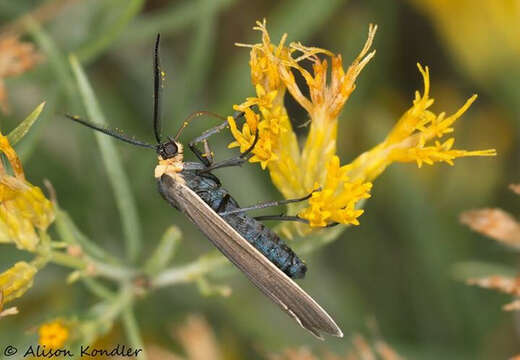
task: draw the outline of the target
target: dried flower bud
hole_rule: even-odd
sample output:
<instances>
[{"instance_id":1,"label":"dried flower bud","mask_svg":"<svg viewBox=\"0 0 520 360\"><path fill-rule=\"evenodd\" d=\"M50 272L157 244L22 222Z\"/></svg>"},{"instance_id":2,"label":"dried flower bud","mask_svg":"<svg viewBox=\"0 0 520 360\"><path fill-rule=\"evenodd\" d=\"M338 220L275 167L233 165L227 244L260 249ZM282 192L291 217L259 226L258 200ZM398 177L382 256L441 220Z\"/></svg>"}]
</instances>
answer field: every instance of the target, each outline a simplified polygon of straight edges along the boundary
<instances>
[{"instance_id":1,"label":"dried flower bud","mask_svg":"<svg viewBox=\"0 0 520 360\"><path fill-rule=\"evenodd\" d=\"M16 35L4 35L0 37L0 110L4 112L8 112L7 92L3 80L5 78L19 75L31 69L43 59L42 55L37 52L31 43L21 42Z\"/></svg>"},{"instance_id":2,"label":"dried flower bud","mask_svg":"<svg viewBox=\"0 0 520 360\"><path fill-rule=\"evenodd\" d=\"M500 209L496 208L494 209L480 209L463 212L460 217L460 221L464 224L468 226L473 230L492 238L505 244L516 248L520 248L520 225L510 214Z\"/></svg>"},{"instance_id":3,"label":"dried flower bud","mask_svg":"<svg viewBox=\"0 0 520 360\"><path fill-rule=\"evenodd\" d=\"M0 292L2 293L3 303L6 303L22 296L32 285L34 276L37 271L36 267L26 262L22 261L17 263L12 267L6 271L0 274Z\"/></svg>"}]
</instances>

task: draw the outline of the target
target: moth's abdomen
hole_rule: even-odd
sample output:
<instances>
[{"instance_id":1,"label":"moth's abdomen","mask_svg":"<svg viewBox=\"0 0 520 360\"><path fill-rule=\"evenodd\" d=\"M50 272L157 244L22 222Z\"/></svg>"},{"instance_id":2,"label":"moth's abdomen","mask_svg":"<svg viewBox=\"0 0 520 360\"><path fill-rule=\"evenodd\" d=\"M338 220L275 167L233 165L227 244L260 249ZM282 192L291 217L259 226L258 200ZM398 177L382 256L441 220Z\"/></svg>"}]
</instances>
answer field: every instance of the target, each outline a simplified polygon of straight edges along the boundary
<instances>
[{"instance_id":1,"label":"moth's abdomen","mask_svg":"<svg viewBox=\"0 0 520 360\"><path fill-rule=\"evenodd\" d=\"M304 278L307 268L301 259L287 246L283 240L278 237L279 236L260 222L244 214L231 214L223 218L248 241L282 271L292 278ZM226 210L232 210L232 207Z\"/></svg>"},{"instance_id":2,"label":"moth's abdomen","mask_svg":"<svg viewBox=\"0 0 520 360\"><path fill-rule=\"evenodd\" d=\"M304 278L307 268L303 261L288 247L282 239L265 225L244 213L235 213L222 217L225 221L267 258L276 266L291 278ZM185 172L184 177L188 186L205 202L217 213L232 210L239 208L238 204L229 194L214 178L197 176L192 173Z\"/></svg>"}]
</instances>

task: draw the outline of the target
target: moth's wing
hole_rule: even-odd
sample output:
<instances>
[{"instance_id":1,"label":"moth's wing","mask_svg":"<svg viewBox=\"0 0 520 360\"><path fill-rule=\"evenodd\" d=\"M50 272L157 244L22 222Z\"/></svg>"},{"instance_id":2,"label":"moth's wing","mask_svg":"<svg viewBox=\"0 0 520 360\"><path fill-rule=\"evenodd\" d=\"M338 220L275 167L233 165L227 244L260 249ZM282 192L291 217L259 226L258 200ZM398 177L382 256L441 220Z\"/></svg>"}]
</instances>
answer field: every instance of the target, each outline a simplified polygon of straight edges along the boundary
<instances>
[{"instance_id":1,"label":"moth's wing","mask_svg":"<svg viewBox=\"0 0 520 360\"><path fill-rule=\"evenodd\" d=\"M163 175L161 179L161 192L168 201L175 203L178 207L212 242L223 254L247 276L252 283L290 315L304 328L308 330L317 337L321 339L320 331L343 338L343 333L326 311L290 278L273 264L219 216L194 192L186 186L175 181L167 175Z\"/></svg>"}]
</instances>

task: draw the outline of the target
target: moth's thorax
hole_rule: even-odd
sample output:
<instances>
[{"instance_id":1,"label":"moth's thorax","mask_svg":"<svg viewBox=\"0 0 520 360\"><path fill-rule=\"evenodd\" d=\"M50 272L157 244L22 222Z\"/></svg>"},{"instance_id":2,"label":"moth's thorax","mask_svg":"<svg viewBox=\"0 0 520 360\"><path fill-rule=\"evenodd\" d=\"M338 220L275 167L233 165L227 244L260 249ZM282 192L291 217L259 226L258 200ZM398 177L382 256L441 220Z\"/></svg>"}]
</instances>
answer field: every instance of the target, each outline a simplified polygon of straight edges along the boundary
<instances>
[{"instance_id":1,"label":"moth's thorax","mask_svg":"<svg viewBox=\"0 0 520 360\"><path fill-rule=\"evenodd\" d=\"M185 182L181 174L180 174L183 169L183 157L182 148L179 148L179 153L175 156L171 158L167 159L163 159L159 154L158 159L158 163L155 168L154 174L155 178L159 179L164 174L166 174L173 178L177 182Z\"/></svg>"}]
</instances>

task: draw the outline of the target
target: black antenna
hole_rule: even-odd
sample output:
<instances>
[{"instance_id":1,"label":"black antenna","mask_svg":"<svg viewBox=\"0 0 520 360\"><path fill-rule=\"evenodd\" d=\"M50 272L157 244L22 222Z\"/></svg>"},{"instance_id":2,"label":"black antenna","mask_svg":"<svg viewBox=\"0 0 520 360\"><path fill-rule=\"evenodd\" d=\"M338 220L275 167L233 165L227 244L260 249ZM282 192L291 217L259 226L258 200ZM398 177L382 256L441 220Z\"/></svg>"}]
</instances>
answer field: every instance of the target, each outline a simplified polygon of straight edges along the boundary
<instances>
[{"instance_id":1,"label":"black antenna","mask_svg":"<svg viewBox=\"0 0 520 360\"><path fill-rule=\"evenodd\" d=\"M96 130L125 142L138 146L147 148L156 149L156 146L151 144L134 139L122 133L117 132L114 130L100 126L79 118L79 117L67 114L63 114L68 118L74 121L90 128Z\"/></svg>"},{"instance_id":2,"label":"black antenna","mask_svg":"<svg viewBox=\"0 0 520 360\"><path fill-rule=\"evenodd\" d=\"M162 81L163 74L160 68L159 50L160 40L160 35L158 32L156 39L154 53L154 60L153 64L154 70L154 95L153 116L154 132L157 143L161 143L161 116L160 112L161 102L160 104L161 99Z\"/></svg>"}]
</instances>

